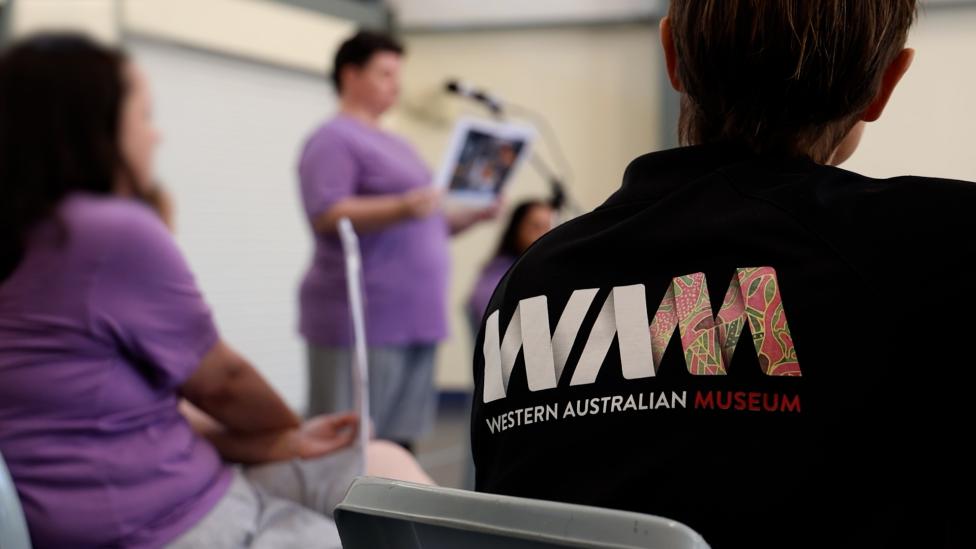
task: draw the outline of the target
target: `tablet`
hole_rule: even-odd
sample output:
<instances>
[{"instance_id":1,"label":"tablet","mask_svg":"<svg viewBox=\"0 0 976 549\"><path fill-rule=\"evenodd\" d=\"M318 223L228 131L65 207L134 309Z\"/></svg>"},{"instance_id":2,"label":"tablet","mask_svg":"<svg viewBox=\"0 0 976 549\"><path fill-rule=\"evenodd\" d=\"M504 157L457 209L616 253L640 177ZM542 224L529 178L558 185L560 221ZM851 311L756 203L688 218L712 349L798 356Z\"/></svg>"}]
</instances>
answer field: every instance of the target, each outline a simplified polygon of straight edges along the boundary
<instances>
[{"instance_id":1,"label":"tablet","mask_svg":"<svg viewBox=\"0 0 976 549\"><path fill-rule=\"evenodd\" d=\"M473 205L489 205L496 200L527 156L534 136L534 131L531 126L514 123L492 121L465 117L460 119L455 126L442 164L434 183L446 191L448 199Z\"/></svg>"}]
</instances>

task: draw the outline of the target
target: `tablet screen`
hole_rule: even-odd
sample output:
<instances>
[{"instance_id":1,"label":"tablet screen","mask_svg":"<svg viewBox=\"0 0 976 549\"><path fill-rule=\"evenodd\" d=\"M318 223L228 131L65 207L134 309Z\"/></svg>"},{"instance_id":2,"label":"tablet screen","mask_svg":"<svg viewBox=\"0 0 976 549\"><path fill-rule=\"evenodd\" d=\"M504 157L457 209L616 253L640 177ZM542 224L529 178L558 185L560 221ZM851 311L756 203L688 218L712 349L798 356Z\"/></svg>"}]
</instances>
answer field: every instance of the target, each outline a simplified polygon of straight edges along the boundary
<instances>
[{"instance_id":1,"label":"tablet screen","mask_svg":"<svg viewBox=\"0 0 976 549\"><path fill-rule=\"evenodd\" d=\"M509 182L520 164L528 154L533 135L531 127L522 125L464 118L459 121L454 130L444 163L439 174L437 184L446 189L450 198L469 202L492 203Z\"/></svg>"}]
</instances>

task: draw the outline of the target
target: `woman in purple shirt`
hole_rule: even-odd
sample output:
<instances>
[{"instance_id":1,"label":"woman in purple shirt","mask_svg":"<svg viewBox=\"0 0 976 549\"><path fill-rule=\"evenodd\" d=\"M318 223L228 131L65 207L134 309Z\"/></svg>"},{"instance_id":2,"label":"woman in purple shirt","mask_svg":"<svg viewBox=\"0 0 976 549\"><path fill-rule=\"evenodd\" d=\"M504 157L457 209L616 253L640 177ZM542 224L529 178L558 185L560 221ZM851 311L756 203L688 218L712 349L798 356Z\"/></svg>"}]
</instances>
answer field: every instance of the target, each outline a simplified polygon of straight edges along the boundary
<instances>
[{"instance_id":1,"label":"woman in purple shirt","mask_svg":"<svg viewBox=\"0 0 976 549\"><path fill-rule=\"evenodd\" d=\"M0 58L0 451L12 474L36 547L238 547L248 543L274 547L339 546L334 524L327 517L362 464L358 453L349 449L359 420L353 415L323 416L302 423L251 365L223 342L185 261L164 224L149 206L153 153L158 137L151 123L148 87L140 71L117 52L102 48L77 35L41 35L8 49ZM424 478L407 454L388 442L368 449L369 465L387 475ZM225 462L256 465L245 469Z\"/></svg>"},{"instance_id":2,"label":"woman in purple shirt","mask_svg":"<svg viewBox=\"0 0 976 549\"><path fill-rule=\"evenodd\" d=\"M467 306L468 319L475 335L494 291L499 282L521 254L525 252L534 242L552 229L555 223L556 211L551 202L540 200L530 200L519 203L514 209L494 255L484 266L471 293Z\"/></svg>"},{"instance_id":3,"label":"woman in purple shirt","mask_svg":"<svg viewBox=\"0 0 976 549\"><path fill-rule=\"evenodd\" d=\"M432 426L436 407L433 373L436 344L447 335L446 298L449 269L448 237L496 214L498 206L476 210L443 210L428 168L407 141L381 129L380 117L394 105L399 94L402 47L388 36L362 31L341 45L335 57L333 80L340 97L340 113L315 131L306 143L300 160L299 175L304 207L315 238L315 253L300 288L300 331L309 346L309 412L315 414L352 408L350 383L352 338L343 257L336 230L338 220L347 216L361 236L370 386L370 409L377 436L402 443L407 448Z\"/></svg>"}]
</instances>

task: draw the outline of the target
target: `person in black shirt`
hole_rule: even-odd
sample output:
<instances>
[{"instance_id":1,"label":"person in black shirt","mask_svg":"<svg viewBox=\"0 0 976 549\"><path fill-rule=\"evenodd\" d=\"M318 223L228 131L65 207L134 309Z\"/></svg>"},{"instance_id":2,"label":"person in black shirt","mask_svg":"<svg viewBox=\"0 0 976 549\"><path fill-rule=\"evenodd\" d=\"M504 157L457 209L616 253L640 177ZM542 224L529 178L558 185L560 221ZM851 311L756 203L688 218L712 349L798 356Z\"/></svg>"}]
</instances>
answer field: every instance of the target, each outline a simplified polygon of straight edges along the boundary
<instances>
[{"instance_id":1,"label":"person in black shirt","mask_svg":"<svg viewBox=\"0 0 976 549\"><path fill-rule=\"evenodd\" d=\"M689 525L715 547L957 547L963 544L974 458L968 442L974 417L968 399L974 365L969 347L976 271L976 187L972 183L916 177L875 180L836 167L854 152L865 124L879 118L914 54L903 46L916 12L915 0L673 0L661 31L669 76L682 97L680 132L685 147L641 156L627 168L622 187L597 209L550 232L525 253L499 284L491 300L476 343L472 445L479 491L608 507L660 515Z\"/></svg>"}]
</instances>

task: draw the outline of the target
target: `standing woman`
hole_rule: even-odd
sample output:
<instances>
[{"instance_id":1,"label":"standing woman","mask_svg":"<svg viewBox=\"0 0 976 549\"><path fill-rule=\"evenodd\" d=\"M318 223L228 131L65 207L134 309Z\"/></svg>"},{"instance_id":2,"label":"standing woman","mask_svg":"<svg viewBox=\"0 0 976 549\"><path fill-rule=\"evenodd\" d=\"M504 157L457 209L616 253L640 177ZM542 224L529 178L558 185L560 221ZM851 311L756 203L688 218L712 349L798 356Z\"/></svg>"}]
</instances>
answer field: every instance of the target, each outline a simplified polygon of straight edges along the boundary
<instances>
[{"instance_id":1,"label":"standing woman","mask_svg":"<svg viewBox=\"0 0 976 549\"><path fill-rule=\"evenodd\" d=\"M300 288L300 332L309 344L309 414L351 409L351 325L341 247L336 234L338 219L348 217L360 235L366 305L371 414L377 437L396 441L408 448L432 426L437 408L433 374L436 345L447 336L446 295L449 272L448 237L496 214L497 208L444 212L429 169L406 141L380 128L380 117L397 103L403 47L387 35L361 31L340 46L334 62L333 81L340 98L340 113L320 127L307 141L299 165L300 184L305 209L315 238L315 253Z\"/></svg>"}]
</instances>

